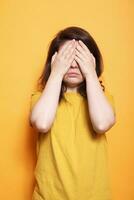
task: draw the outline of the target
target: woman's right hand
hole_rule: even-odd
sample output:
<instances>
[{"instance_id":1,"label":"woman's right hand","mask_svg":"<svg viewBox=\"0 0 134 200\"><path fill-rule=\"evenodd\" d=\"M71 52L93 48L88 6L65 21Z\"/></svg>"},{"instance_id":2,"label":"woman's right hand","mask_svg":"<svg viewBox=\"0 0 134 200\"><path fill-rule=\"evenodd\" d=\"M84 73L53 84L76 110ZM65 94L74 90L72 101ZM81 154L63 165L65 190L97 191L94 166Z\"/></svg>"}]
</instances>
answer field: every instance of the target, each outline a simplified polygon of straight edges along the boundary
<instances>
[{"instance_id":1,"label":"woman's right hand","mask_svg":"<svg viewBox=\"0 0 134 200\"><path fill-rule=\"evenodd\" d=\"M53 72L57 74L62 76L62 78L63 78L65 74L68 70L70 68L71 64L75 57L75 50L76 44L75 39L74 39L70 41L65 44L59 49L58 54L56 51L55 53L52 57L51 62L51 72Z\"/></svg>"}]
</instances>

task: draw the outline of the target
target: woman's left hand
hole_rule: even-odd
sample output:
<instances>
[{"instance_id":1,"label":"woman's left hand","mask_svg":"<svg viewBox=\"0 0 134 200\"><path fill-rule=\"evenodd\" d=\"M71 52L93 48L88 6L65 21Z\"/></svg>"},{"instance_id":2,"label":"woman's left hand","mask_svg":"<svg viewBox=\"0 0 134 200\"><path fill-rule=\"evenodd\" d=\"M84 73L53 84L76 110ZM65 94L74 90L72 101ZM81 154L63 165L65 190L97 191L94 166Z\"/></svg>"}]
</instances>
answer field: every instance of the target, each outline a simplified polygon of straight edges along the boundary
<instances>
[{"instance_id":1,"label":"woman's left hand","mask_svg":"<svg viewBox=\"0 0 134 200\"><path fill-rule=\"evenodd\" d=\"M77 44L75 51L75 59L78 63L81 69L81 71L83 75L85 78L90 74L95 72L96 62L95 63L95 58L92 53L91 53L86 45L80 40L79 41Z\"/></svg>"}]
</instances>

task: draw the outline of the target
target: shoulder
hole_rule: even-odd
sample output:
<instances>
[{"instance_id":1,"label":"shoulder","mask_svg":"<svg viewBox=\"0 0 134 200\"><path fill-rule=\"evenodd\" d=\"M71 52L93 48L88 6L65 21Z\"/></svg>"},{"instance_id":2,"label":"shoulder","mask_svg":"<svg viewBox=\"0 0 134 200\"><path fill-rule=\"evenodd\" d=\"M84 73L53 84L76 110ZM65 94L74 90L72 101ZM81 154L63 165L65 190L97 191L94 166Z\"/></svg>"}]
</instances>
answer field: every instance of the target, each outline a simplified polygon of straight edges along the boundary
<instances>
[{"instance_id":1,"label":"shoulder","mask_svg":"<svg viewBox=\"0 0 134 200\"><path fill-rule=\"evenodd\" d=\"M31 94L32 98L34 96L37 96L41 94L43 92L39 90L35 90L37 91L33 91Z\"/></svg>"}]
</instances>

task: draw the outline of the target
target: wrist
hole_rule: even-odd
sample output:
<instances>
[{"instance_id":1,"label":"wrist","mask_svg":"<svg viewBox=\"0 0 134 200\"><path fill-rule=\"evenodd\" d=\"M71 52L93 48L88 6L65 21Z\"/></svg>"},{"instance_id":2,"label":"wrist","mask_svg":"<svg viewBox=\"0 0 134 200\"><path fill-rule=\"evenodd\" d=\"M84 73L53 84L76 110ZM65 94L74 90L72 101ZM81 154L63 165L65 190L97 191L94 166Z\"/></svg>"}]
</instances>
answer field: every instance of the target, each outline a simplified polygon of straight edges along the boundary
<instances>
[{"instance_id":1,"label":"wrist","mask_svg":"<svg viewBox=\"0 0 134 200\"><path fill-rule=\"evenodd\" d=\"M96 77L97 75L95 70L93 71L91 73L91 71L85 75L85 79L88 80L93 77Z\"/></svg>"},{"instance_id":2,"label":"wrist","mask_svg":"<svg viewBox=\"0 0 134 200\"><path fill-rule=\"evenodd\" d=\"M50 77L54 80L62 82L63 76L62 75L57 73L54 71L52 71L50 75Z\"/></svg>"}]
</instances>

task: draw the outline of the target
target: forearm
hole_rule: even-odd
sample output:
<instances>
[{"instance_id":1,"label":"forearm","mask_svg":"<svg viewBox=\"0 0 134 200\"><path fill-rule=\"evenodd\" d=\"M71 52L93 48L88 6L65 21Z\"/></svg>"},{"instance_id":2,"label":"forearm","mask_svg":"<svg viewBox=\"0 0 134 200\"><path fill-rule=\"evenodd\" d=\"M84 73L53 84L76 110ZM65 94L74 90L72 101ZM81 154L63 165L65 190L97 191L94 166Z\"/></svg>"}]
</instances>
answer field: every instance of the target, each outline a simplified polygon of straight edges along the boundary
<instances>
[{"instance_id":1,"label":"forearm","mask_svg":"<svg viewBox=\"0 0 134 200\"><path fill-rule=\"evenodd\" d=\"M62 77L57 75L53 73L51 73L44 89L38 101L35 105L32 111L31 116L31 121L36 127L40 132L47 132L51 126L54 120L58 104L59 100L60 90L61 92Z\"/></svg>"},{"instance_id":2,"label":"forearm","mask_svg":"<svg viewBox=\"0 0 134 200\"><path fill-rule=\"evenodd\" d=\"M89 75L86 76L86 88L87 92L88 104L89 113L93 128L96 132L101 133L105 132L106 131L112 127L115 122L115 119L114 112L103 91L96 73L95 71Z\"/></svg>"}]
</instances>

